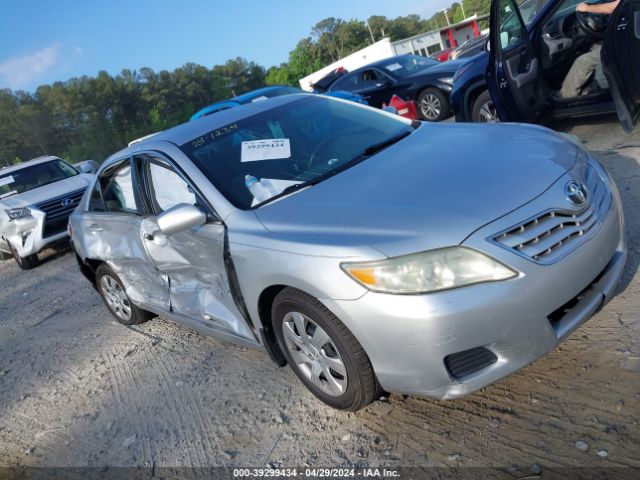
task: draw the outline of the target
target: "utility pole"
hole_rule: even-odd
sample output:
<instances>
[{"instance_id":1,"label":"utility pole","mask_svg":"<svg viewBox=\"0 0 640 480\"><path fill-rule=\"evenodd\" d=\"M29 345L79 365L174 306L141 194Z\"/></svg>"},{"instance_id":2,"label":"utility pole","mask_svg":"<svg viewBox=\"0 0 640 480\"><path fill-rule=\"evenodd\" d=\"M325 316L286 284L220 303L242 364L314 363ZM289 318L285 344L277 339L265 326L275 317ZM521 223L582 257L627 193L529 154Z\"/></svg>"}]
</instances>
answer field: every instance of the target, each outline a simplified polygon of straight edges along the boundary
<instances>
[{"instance_id":1,"label":"utility pole","mask_svg":"<svg viewBox=\"0 0 640 480\"><path fill-rule=\"evenodd\" d=\"M441 11L444 12L446 19L448 27L450 24L450 22L448 16L447 11L448 10L444 9Z\"/></svg>"},{"instance_id":2,"label":"utility pole","mask_svg":"<svg viewBox=\"0 0 640 480\"><path fill-rule=\"evenodd\" d=\"M463 15L463 19L466 19L466 15L464 9L463 2L462 0L460 4L462 11Z\"/></svg>"},{"instance_id":3,"label":"utility pole","mask_svg":"<svg viewBox=\"0 0 640 480\"><path fill-rule=\"evenodd\" d=\"M372 39L372 43L375 43L375 39L373 33L369 24L367 20L365 20L365 22L370 33L371 39Z\"/></svg>"}]
</instances>

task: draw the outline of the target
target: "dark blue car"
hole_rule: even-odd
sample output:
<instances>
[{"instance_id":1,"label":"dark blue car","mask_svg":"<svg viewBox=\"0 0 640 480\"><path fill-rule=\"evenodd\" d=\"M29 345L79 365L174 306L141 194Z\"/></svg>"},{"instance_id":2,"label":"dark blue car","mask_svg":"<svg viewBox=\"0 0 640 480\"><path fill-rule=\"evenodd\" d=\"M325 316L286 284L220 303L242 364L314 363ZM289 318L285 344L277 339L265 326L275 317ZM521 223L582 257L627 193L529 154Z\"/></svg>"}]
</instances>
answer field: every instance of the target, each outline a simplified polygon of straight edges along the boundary
<instances>
[{"instance_id":1,"label":"dark blue car","mask_svg":"<svg viewBox=\"0 0 640 480\"><path fill-rule=\"evenodd\" d=\"M230 108L245 104L279 96L303 92L295 87L277 85L275 86L270 86L251 91L241 95L236 96L232 98L220 101L201 109L192 116L190 120L194 120L201 117L205 116ZM360 103L367 104L367 102L359 95L348 92L338 91L326 94L328 95Z\"/></svg>"},{"instance_id":2,"label":"dark blue car","mask_svg":"<svg viewBox=\"0 0 640 480\"><path fill-rule=\"evenodd\" d=\"M449 95L453 81L453 77L458 68L465 63L467 59L451 61L441 63L435 60L415 55L401 55L372 63L355 70L334 78L325 91L330 93L339 90L355 93L363 96L372 107L381 108L384 103L388 103L393 95L397 95L404 100L415 100L419 115L423 120L432 121L440 121L450 116Z\"/></svg>"},{"instance_id":3,"label":"dark blue car","mask_svg":"<svg viewBox=\"0 0 640 480\"><path fill-rule=\"evenodd\" d=\"M490 31L490 51L475 56L456 73L451 99L457 121L509 121L540 122L550 118L564 118L616 112L623 128L629 132L633 129L640 115L640 63L637 52L640 47L640 3L635 0L622 0L609 19L574 10L580 0L527 0L519 6L515 0L492 0ZM563 99L558 92L575 59L601 42L601 62L578 96Z\"/></svg>"}]
</instances>

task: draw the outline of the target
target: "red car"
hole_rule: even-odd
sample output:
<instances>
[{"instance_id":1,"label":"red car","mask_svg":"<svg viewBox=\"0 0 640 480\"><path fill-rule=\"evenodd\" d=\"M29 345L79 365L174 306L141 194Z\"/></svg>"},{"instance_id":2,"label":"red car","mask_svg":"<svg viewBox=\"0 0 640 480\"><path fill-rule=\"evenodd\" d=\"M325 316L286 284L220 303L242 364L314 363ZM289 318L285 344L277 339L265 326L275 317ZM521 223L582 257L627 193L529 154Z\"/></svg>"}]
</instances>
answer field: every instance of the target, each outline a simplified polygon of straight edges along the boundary
<instances>
[{"instance_id":1,"label":"red car","mask_svg":"<svg viewBox=\"0 0 640 480\"><path fill-rule=\"evenodd\" d=\"M455 48L451 47L434 53L430 55L430 58L443 62L448 60L451 53L452 53L454 49Z\"/></svg>"}]
</instances>

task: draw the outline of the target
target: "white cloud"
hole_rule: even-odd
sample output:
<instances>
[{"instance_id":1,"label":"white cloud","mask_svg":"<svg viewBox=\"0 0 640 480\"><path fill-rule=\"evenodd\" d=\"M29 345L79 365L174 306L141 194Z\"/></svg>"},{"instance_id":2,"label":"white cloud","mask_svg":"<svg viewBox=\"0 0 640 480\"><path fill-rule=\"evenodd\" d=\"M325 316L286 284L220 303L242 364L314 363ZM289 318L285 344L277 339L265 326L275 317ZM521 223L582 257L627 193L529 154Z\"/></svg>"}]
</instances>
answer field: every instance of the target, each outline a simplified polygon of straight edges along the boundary
<instances>
[{"instance_id":1,"label":"white cloud","mask_svg":"<svg viewBox=\"0 0 640 480\"><path fill-rule=\"evenodd\" d=\"M84 51L81 47L77 46L75 46L74 45L73 50L77 55L80 55L84 53Z\"/></svg>"},{"instance_id":2,"label":"white cloud","mask_svg":"<svg viewBox=\"0 0 640 480\"><path fill-rule=\"evenodd\" d=\"M10 58L0 62L0 87L8 87L14 89L24 89L32 86L45 73L53 68L58 63L61 44L55 43L34 53L16 57Z\"/></svg>"}]
</instances>

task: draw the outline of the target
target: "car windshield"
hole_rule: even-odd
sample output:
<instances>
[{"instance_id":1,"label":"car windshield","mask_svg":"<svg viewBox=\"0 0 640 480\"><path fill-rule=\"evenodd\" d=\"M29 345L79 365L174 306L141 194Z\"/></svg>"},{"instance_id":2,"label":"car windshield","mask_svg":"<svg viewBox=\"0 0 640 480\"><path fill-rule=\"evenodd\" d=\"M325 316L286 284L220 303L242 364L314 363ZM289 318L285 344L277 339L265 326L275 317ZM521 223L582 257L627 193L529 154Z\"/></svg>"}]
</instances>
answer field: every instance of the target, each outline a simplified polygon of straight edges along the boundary
<instances>
[{"instance_id":1,"label":"car windshield","mask_svg":"<svg viewBox=\"0 0 640 480\"><path fill-rule=\"evenodd\" d=\"M213 130L182 145L181 149L203 172L225 197L238 208L248 209L268 200L256 194L254 183L259 180L258 187L268 191L268 199L272 199L304 186L317 183L360 161L412 131L413 127L406 120L351 103L320 96L307 96Z\"/></svg>"},{"instance_id":2,"label":"car windshield","mask_svg":"<svg viewBox=\"0 0 640 480\"><path fill-rule=\"evenodd\" d=\"M13 195L22 193L77 175L78 171L73 167L61 160L54 160L34 165L24 167L6 174L0 173L0 198L4 198Z\"/></svg>"},{"instance_id":3,"label":"car windshield","mask_svg":"<svg viewBox=\"0 0 640 480\"><path fill-rule=\"evenodd\" d=\"M405 55L388 60L387 63L380 65L381 68L394 75L400 77L404 77L429 67L431 67L440 63L436 60L416 55Z\"/></svg>"}]
</instances>

